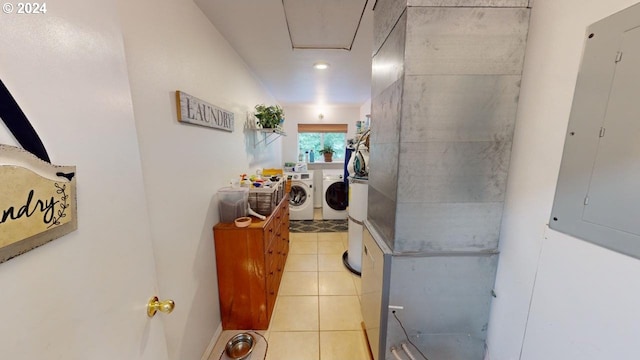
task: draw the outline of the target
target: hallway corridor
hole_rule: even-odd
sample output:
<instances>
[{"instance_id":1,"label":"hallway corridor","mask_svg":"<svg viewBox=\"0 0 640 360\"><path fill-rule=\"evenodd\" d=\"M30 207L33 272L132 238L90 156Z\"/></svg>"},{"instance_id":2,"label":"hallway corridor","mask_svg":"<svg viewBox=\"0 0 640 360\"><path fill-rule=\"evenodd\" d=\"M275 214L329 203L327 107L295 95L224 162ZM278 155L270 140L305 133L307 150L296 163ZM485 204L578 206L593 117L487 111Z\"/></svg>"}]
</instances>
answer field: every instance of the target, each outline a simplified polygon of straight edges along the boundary
<instances>
[{"instance_id":1,"label":"hallway corridor","mask_svg":"<svg viewBox=\"0 0 640 360\"><path fill-rule=\"evenodd\" d=\"M348 245L346 232L332 233L290 233L290 250L269 329L263 333L268 342L267 360L368 360L369 356L364 333L361 326L362 318L360 308L360 278L349 272L342 263L342 255ZM224 345L219 342L208 360L218 360ZM224 331L219 340L228 338L239 330ZM250 360L261 360L262 356L256 358L257 353L251 356Z\"/></svg>"}]
</instances>

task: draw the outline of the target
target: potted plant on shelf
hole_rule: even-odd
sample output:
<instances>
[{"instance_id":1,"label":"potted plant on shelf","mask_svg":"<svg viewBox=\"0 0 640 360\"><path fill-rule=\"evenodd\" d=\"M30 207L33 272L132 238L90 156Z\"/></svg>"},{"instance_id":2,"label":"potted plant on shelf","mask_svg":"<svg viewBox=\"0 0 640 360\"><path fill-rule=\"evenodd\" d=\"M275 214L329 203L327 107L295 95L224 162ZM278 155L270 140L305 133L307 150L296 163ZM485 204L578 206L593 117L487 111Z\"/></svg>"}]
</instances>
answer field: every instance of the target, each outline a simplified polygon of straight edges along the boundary
<instances>
[{"instance_id":1,"label":"potted plant on shelf","mask_svg":"<svg viewBox=\"0 0 640 360\"><path fill-rule=\"evenodd\" d=\"M332 157L335 152L331 146L330 145L326 145L319 151L324 157L324 161L327 162L332 162Z\"/></svg>"},{"instance_id":2,"label":"potted plant on shelf","mask_svg":"<svg viewBox=\"0 0 640 360\"><path fill-rule=\"evenodd\" d=\"M255 111L254 116L258 119L257 124L261 127L266 129L271 128L279 128L284 121L284 112L282 108L278 105L267 106L263 104L255 105Z\"/></svg>"}]
</instances>

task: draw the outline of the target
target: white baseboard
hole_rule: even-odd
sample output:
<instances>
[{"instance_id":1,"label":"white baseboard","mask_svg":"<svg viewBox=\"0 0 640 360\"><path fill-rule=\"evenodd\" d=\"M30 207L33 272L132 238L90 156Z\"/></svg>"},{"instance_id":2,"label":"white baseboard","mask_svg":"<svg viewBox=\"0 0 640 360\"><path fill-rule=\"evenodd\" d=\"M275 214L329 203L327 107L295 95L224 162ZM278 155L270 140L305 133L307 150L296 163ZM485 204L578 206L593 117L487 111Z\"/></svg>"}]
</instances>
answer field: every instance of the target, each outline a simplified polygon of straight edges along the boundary
<instances>
[{"instance_id":1,"label":"white baseboard","mask_svg":"<svg viewBox=\"0 0 640 360\"><path fill-rule=\"evenodd\" d=\"M218 339L220 336L222 332L222 324L220 323L213 335L211 340L201 359L202 360L208 360L210 357L216 344Z\"/></svg>"}]
</instances>

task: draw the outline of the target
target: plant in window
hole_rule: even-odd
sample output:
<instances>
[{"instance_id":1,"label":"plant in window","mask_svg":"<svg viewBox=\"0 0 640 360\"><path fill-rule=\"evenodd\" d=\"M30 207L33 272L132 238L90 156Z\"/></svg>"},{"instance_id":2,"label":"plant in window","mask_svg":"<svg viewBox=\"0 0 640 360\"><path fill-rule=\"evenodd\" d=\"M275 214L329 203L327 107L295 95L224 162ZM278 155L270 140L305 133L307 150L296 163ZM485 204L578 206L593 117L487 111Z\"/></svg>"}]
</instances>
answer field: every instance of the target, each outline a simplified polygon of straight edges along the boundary
<instances>
[{"instance_id":1,"label":"plant in window","mask_svg":"<svg viewBox=\"0 0 640 360\"><path fill-rule=\"evenodd\" d=\"M260 127L265 128L275 128L281 125L284 121L284 112L282 108L278 105L267 106L263 104L255 105L256 112L254 114L257 119L258 119L257 123Z\"/></svg>"},{"instance_id":2,"label":"plant in window","mask_svg":"<svg viewBox=\"0 0 640 360\"><path fill-rule=\"evenodd\" d=\"M323 154L325 162L332 162L332 157L335 152L331 145L326 145L319 151L322 155Z\"/></svg>"}]
</instances>

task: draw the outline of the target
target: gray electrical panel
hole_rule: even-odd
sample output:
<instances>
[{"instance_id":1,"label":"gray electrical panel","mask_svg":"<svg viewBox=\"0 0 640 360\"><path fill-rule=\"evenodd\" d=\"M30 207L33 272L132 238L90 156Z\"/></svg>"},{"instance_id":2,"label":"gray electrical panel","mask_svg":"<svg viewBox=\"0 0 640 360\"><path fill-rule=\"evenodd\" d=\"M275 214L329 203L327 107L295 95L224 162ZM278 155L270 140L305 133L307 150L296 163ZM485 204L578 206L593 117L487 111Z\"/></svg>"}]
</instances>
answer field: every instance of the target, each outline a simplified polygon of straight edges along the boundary
<instances>
[{"instance_id":1,"label":"gray electrical panel","mask_svg":"<svg viewBox=\"0 0 640 360\"><path fill-rule=\"evenodd\" d=\"M640 259L640 3L591 25L586 34L586 43L577 83L567 132L562 161L550 223L551 228Z\"/></svg>"}]
</instances>

